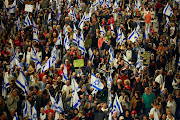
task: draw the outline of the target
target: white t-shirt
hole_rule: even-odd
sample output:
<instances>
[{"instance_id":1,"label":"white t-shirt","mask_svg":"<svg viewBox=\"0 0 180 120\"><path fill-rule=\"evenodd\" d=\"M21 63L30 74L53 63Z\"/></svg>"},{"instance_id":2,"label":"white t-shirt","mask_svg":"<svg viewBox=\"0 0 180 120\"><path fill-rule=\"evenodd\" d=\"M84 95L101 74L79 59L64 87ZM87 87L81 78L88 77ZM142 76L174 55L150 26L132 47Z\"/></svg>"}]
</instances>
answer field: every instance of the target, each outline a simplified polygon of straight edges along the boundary
<instances>
[{"instance_id":1,"label":"white t-shirt","mask_svg":"<svg viewBox=\"0 0 180 120\"><path fill-rule=\"evenodd\" d=\"M41 112L40 114L40 120L45 120L46 118L46 114L45 112L43 116Z\"/></svg>"},{"instance_id":2,"label":"white t-shirt","mask_svg":"<svg viewBox=\"0 0 180 120\"><path fill-rule=\"evenodd\" d=\"M154 115L155 114L155 110L156 110L158 117L160 114L159 110L155 108L151 108L149 115L149 117L152 113Z\"/></svg>"},{"instance_id":3,"label":"white t-shirt","mask_svg":"<svg viewBox=\"0 0 180 120\"><path fill-rule=\"evenodd\" d=\"M163 83L163 76L161 74L159 75L155 78L155 82L159 83L161 86Z\"/></svg>"}]
</instances>

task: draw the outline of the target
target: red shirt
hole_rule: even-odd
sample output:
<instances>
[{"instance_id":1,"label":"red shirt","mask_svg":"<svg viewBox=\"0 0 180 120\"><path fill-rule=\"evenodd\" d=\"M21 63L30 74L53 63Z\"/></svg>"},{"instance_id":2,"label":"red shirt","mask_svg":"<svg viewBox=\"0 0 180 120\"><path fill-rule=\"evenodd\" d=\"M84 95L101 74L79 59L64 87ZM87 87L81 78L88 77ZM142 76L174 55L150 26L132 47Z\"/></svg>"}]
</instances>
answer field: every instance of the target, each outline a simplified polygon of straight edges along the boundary
<instances>
[{"instance_id":1,"label":"red shirt","mask_svg":"<svg viewBox=\"0 0 180 120\"><path fill-rule=\"evenodd\" d=\"M70 73L70 68L71 66L70 65L66 65L68 74ZM66 64L63 64L63 70L65 65Z\"/></svg>"},{"instance_id":2,"label":"red shirt","mask_svg":"<svg viewBox=\"0 0 180 120\"><path fill-rule=\"evenodd\" d=\"M8 51L4 51L0 52L4 55L6 54L9 55L11 53Z\"/></svg>"},{"instance_id":3,"label":"red shirt","mask_svg":"<svg viewBox=\"0 0 180 120\"><path fill-rule=\"evenodd\" d=\"M128 79L128 76L126 75L119 76L121 75L119 75L116 80L116 84L117 82L117 80L120 79L122 80L122 84L124 87L124 80Z\"/></svg>"},{"instance_id":4,"label":"red shirt","mask_svg":"<svg viewBox=\"0 0 180 120\"><path fill-rule=\"evenodd\" d=\"M15 39L14 42L15 46L19 46L20 44L20 39Z\"/></svg>"},{"instance_id":5,"label":"red shirt","mask_svg":"<svg viewBox=\"0 0 180 120\"><path fill-rule=\"evenodd\" d=\"M50 109L49 111L48 109L44 112L47 114L51 113L49 112L53 113L53 116L55 116L55 114L54 110Z\"/></svg>"},{"instance_id":6,"label":"red shirt","mask_svg":"<svg viewBox=\"0 0 180 120\"><path fill-rule=\"evenodd\" d=\"M58 70L58 75L63 75L63 70Z\"/></svg>"},{"instance_id":7,"label":"red shirt","mask_svg":"<svg viewBox=\"0 0 180 120\"><path fill-rule=\"evenodd\" d=\"M41 73L39 75L39 80L42 81L42 79L44 75L45 74Z\"/></svg>"}]
</instances>

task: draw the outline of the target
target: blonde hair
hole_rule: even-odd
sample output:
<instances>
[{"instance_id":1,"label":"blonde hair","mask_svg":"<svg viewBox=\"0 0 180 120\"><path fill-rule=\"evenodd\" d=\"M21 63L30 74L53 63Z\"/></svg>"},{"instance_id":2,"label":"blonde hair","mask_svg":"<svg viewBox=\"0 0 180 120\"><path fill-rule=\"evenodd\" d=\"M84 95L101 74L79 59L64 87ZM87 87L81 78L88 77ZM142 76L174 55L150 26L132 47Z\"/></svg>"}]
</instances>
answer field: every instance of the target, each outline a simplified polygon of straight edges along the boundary
<instances>
[{"instance_id":1,"label":"blonde hair","mask_svg":"<svg viewBox=\"0 0 180 120\"><path fill-rule=\"evenodd\" d=\"M130 85L130 80L128 79L127 78L124 82L125 85Z\"/></svg>"}]
</instances>

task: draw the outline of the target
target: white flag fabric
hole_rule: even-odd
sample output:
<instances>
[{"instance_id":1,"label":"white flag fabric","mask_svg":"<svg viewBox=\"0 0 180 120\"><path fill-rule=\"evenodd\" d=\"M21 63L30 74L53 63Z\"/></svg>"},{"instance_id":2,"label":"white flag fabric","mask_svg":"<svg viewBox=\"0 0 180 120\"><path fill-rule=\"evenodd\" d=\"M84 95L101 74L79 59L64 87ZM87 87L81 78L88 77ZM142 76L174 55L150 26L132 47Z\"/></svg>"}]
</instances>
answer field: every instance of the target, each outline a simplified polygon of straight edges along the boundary
<instances>
[{"instance_id":1,"label":"white flag fabric","mask_svg":"<svg viewBox=\"0 0 180 120\"><path fill-rule=\"evenodd\" d=\"M52 108L55 112L57 104L54 98L54 96L53 98L50 92L49 92L51 103L52 101Z\"/></svg>"},{"instance_id":2,"label":"white flag fabric","mask_svg":"<svg viewBox=\"0 0 180 120\"><path fill-rule=\"evenodd\" d=\"M40 4L38 0L36 3L36 12L39 12L40 10Z\"/></svg>"},{"instance_id":3,"label":"white flag fabric","mask_svg":"<svg viewBox=\"0 0 180 120\"><path fill-rule=\"evenodd\" d=\"M14 50L14 46L11 38L10 36L9 43L11 44L11 48ZM13 51L13 52L14 52L15 51Z\"/></svg>"},{"instance_id":4,"label":"white flag fabric","mask_svg":"<svg viewBox=\"0 0 180 120\"><path fill-rule=\"evenodd\" d=\"M116 111L118 115L118 116L123 113L123 110L118 98L117 94L116 92L115 97L113 104L113 111L112 112Z\"/></svg>"},{"instance_id":5,"label":"white flag fabric","mask_svg":"<svg viewBox=\"0 0 180 120\"><path fill-rule=\"evenodd\" d=\"M111 6L111 1L110 0L106 0L106 4L107 8L110 8Z\"/></svg>"},{"instance_id":6,"label":"white flag fabric","mask_svg":"<svg viewBox=\"0 0 180 120\"><path fill-rule=\"evenodd\" d=\"M27 99L25 102L25 106L23 110L23 118L26 117L28 117L30 120L31 116L31 105Z\"/></svg>"},{"instance_id":7,"label":"white flag fabric","mask_svg":"<svg viewBox=\"0 0 180 120\"><path fill-rule=\"evenodd\" d=\"M37 53L37 51L32 45L31 52L30 56L33 61L34 61L35 65L36 72L38 72L38 70L42 67L40 58L39 57Z\"/></svg>"},{"instance_id":8,"label":"white flag fabric","mask_svg":"<svg viewBox=\"0 0 180 120\"><path fill-rule=\"evenodd\" d=\"M168 17L166 15L166 28L169 26L170 22Z\"/></svg>"},{"instance_id":9,"label":"white flag fabric","mask_svg":"<svg viewBox=\"0 0 180 120\"><path fill-rule=\"evenodd\" d=\"M79 110L79 107L81 103L80 102L79 97L77 93L76 88L73 95L73 109L76 108Z\"/></svg>"},{"instance_id":10,"label":"white flag fabric","mask_svg":"<svg viewBox=\"0 0 180 120\"><path fill-rule=\"evenodd\" d=\"M84 36L82 30L79 37L78 45L78 49L82 51L81 52L84 56L86 52L86 51L84 43Z\"/></svg>"},{"instance_id":11,"label":"white flag fabric","mask_svg":"<svg viewBox=\"0 0 180 120\"><path fill-rule=\"evenodd\" d=\"M122 31L122 29L121 31L119 27L117 34L117 38L116 42L119 43L120 43L121 46L125 41L126 39Z\"/></svg>"},{"instance_id":12,"label":"white flag fabric","mask_svg":"<svg viewBox=\"0 0 180 120\"><path fill-rule=\"evenodd\" d=\"M140 12L141 8L141 2L138 0L137 1L137 3L135 0L135 9L138 9Z\"/></svg>"},{"instance_id":13,"label":"white flag fabric","mask_svg":"<svg viewBox=\"0 0 180 120\"><path fill-rule=\"evenodd\" d=\"M13 120L18 120L18 116L16 111L14 118L13 116Z\"/></svg>"},{"instance_id":14,"label":"white flag fabric","mask_svg":"<svg viewBox=\"0 0 180 120\"><path fill-rule=\"evenodd\" d=\"M39 31L35 22L34 20L33 22L33 33L37 33L35 34L39 35Z\"/></svg>"},{"instance_id":15,"label":"white flag fabric","mask_svg":"<svg viewBox=\"0 0 180 120\"><path fill-rule=\"evenodd\" d=\"M118 9L118 5L116 0L115 1L113 6L113 10L116 9Z\"/></svg>"},{"instance_id":16,"label":"white flag fabric","mask_svg":"<svg viewBox=\"0 0 180 120\"><path fill-rule=\"evenodd\" d=\"M71 80L72 93L73 95L76 89L77 92L81 91L80 90L80 88L77 83L75 79L74 78L73 76Z\"/></svg>"},{"instance_id":17,"label":"white flag fabric","mask_svg":"<svg viewBox=\"0 0 180 120\"><path fill-rule=\"evenodd\" d=\"M14 0L14 1L9 11L11 13L15 13L16 5L16 0Z\"/></svg>"},{"instance_id":18,"label":"white flag fabric","mask_svg":"<svg viewBox=\"0 0 180 120\"><path fill-rule=\"evenodd\" d=\"M8 74L7 72L3 72L3 81L2 94L3 97L6 98L7 91L5 90L9 87Z\"/></svg>"},{"instance_id":19,"label":"white flag fabric","mask_svg":"<svg viewBox=\"0 0 180 120\"><path fill-rule=\"evenodd\" d=\"M137 35L139 38L140 34L140 25L137 25L136 30Z\"/></svg>"},{"instance_id":20,"label":"white flag fabric","mask_svg":"<svg viewBox=\"0 0 180 120\"><path fill-rule=\"evenodd\" d=\"M37 111L35 104L32 108L32 120L38 120Z\"/></svg>"},{"instance_id":21,"label":"white flag fabric","mask_svg":"<svg viewBox=\"0 0 180 120\"><path fill-rule=\"evenodd\" d=\"M57 20L60 21L61 13L61 9L59 5L58 10Z\"/></svg>"},{"instance_id":22,"label":"white flag fabric","mask_svg":"<svg viewBox=\"0 0 180 120\"><path fill-rule=\"evenodd\" d=\"M79 23L78 27L82 30L83 29L83 25L86 17L85 18L85 13L84 15Z\"/></svg>"},{"instance_id":23,"label":"white flag fabric","mask_svg":"<svg viewBox=\"0 0 180 120\"><path fill-rule=\"evenodd\" d=\"M174 0L179 4L180 4L180 0Z\"/></svg>"},{"instance_id":24,"label":"white flag fabric","mask_svg":"<svg viewBox=\"0 0 180 120\"><path fill-rule=\"evenodd\" d=\"M110 89L111 87L111 82L112 78L111 77L107 77L107 88Z\"/></svg>"},{"instance_id":25,"label":"white flag fabric","mask_svg":"<svg viewBox=\"0 0 180 120\"><path fill-rule=\"evenodd\" d=\"M138 37L138 36L135 29L134 29L128 37L128 39L132 41L134 43Z\"/></svg>"},{"instance_id":26,"label":"white flag fabric","mask_svg":"<svg viewBox=\"0 0 180 120\"><path fill-rule=\"evenodd\" d=\"M136 69L137 69L141 67L140 64L140 57L141 51L139 50L138 52L136 65Z\"/></svg>"},{"instance_id":27,"label":"white flag fabric","mask_svg":"<svg viewBox=\"0 0 180 120\"><path fill-rule=\"evenodd\" d=\"M47 21L49 25L50 21L52 21L51 17L51 13L49 13L48 16L48 21Z\"/></svg>"},{"instance_id":28,"label":"white flag fabric","mask_svg":"<svg viewBox=\"0 0 180 120\"><path fill-rule=\"evenodd\" d=\"M145 39L149 38L149 33L151 32L150 27L151 26L145 28L145 35L144 37Z\"/></svg>"},{"instance_id":29,"label":"white flag fabric","mask_svg":"<svg viewBox=\"0 0 180 120\"><path fill-rule=\"evenodd\" d=\"M68 79L68 74L66 64L64 65L63 74L63 78L62 80L65 84Z\"/></svg>"},{"instance_id":30,"label":"white flag fabric","mask_svg":"<svg viewBox=\"0 0 180 120\"><path fill-rule=\"evenodd\" d=\"M111 32L113 35L114 32L114 28L112 22L110 25Z\"/></svg>"},{"instance_id":31,"label":"white flag fabric","mask_svg":"<svg viewBox=\"0 0 180 120\"><path fill-rule=\"evenodd\" d=\"M62 33L60 32L57 39L56 44L57 45L62 45Z\"/></svg>"},{"instance_id":32,"label":"white flag fabric","mask_svg":"<svg viewBox=\"0 0 180 120\"><path fill-rule=\"evenodd\" d=\"M162 94L165 88L165 80L163 80L163 82L160 94Z\"/></svg>"},{"instance_id":33,"label":"white flag fabric","mask_svg":"<svg viewBox=\"0 0 180 120\"><path fill-rule=\"evenodd\" d=\"M164 14L171 17L173 13L173 12L169 4L167 3L166 7L164 8L163 13Z\"/></svg>"},{"instance_id":34,"label":"white flag fabric","mask_svg":"<svg viewBox=\"0 0 180 120\"><path fill-rule=\"evenodd\" d=\"M33 32L33 41L40 43L39 42L39 41L37 33Z\"/></svg>"},{"instance_id":35,"label":"white flag fabric","mask_svg":"<svg viewBox=\"0 0 180 120\"><path fill-rule=\"evenodd\" d=\"M2 21L1 22L1 33L4 29L5 31L5 27Z\"/></svg>"},{"instance_id":36,"label":"white flag fabric","mask_svg":"<svg viewBox=\"0 0 180 120\"><path fill-rule=\"evenodd\" d=\"M125 54L123 54L124 63L126 64L130 64L130 63Z\"/></svg>"},{"instance_id":37,"label":"white flag fabric","mask_svg":"<svg viewBox=\"0 0 180 120\"><path fill-rule=\"evenodd\" d=\"M156 109L155 108L154 116L154 120L159 120L158 114Z\"/></svg>"},{"instance_id":38,"label":"white flag fabric","mask_svg":"<svg viewBox=\"0 0 180 120\"><path fill-rule=\"evenodd\" d=\"M94 73L92 73L91 76L91 85L90 83L91 88L94 88L98 90L102 91L102 90L104 87L103 83L96 77Z\"/></svg>"},{"instance_id":39,"label":"white flag fabric","mask_svg":"<svg viewBox=\"0 0 180 120\"><path fill-rule=\"evenodd\" d=\"M115 62L114 53L112 47L110 46L109 50L110 60L109 58L109 63L114 62Z\"/></svg>"},{"instance_id":40,"label":"white flag fabric","mask_svg":"<svg viewBox=\"0 0 180 120\"><path fill-rule=\"evenodd\" d=\"M94 88L94 89L91 94L92 94L93 97L97 94L98 90Z\"/></svg>"},{"instance_id":41,"label":"white flag fabric","mask_svg":"<svg viewBox=\"0 0 180 120\"><path fill-rule=\"evenodd\" d=\"M104 36L106 32L105 31L104 27L99 26L100 28L100 33L103 37Z\"/></svg>"},{"instance_id":42,"label":"white flag fabric","mask_svg":"<svg viewBox=\"0 0 180 120\"><path fill-rule=\"evenodd\" d=\"M22 69L19 62L19 55L17 51L18 50L16 50L13 56L10 61L10 71L12 72L15 65L18 67L20 67L20 69Z\"/></svg>"},{"instance_id":43,"label":"white flag fabric","mask_svg":"<svg viewBox=\"0 0 180 120\"><path fill-rule=\"evenodd\" d=\"M88 47L88 52L90 61L93 61L94 57L94 55L90 47Z\"/></svg>"},{"instance_id":44,"label":"white flag fabric","mask_svg":"<svg viewBox=\"0 0 180 120\"><path fill-rule=\"evenodd\" d=\"M56 109L55 116L55 120L58 120L59 119L59 115L62 111L64 114L63 102L62 101L62 97L60 93L59 95L59 99Z\"/></svg>"},{"instance_id":45,"label":"white flag fabric","mask_svg":"<svg viewBox=\"0 0 180 120\"><path fill-rule=\"evenodd\" d=\"M16 81L17 86L20 87L24 92L26 97L27 95L28 97L29 89L27 84L27 80L26 79L23 71L20 71L19 75Z\"/></svg>"},{"instance_id":46,"label":"white flag fabric","mask_svg":"<svg viewBox=\"0 0 180 120\"><path fill-rule=\"evenodd\" d=\"M27 27L32 25L31 21L28 15L27 15L24 22L24 27Z\"/></svg>"},{"instance_id":47,"label":"white flag fabric","mask_svg":"<svg viewBox=\"0 0 180 120\"><path fill-rule=\"evenodd\" d=\"M180 66L180 56L179 59L178 66Z\"/></svg>"},{"instance_id":48,"label":"white flag fabric","mask_svg":"<svg viewBox=\"0 0 180 120\"><path fill-rule=\"evenodd\" d=\"M21 29L20 21L20 17L18 17L17 22L17 30L20 31Z\"/></svg>"},{"instance_id":49,"label":"white flag fabric","mask_svg":"<svg viewBox=\"0 0 180 120\"><path fill-rule=\"evenodd\" d=\"M77 44L78 46L78 37L77 30L75 24L73 26L73 32L74 30L73 35L73 42Z\"/></svg>"},{"instance_id":50,"label":"white flag fabric","mask_svg":"<svg viewBox=\"0 0 180 120\"><path fill-rule=\"evenodd\" d=\"M56 45L55 44L51 52L51 56L53 60L53 63L55 63L58 58L58 54Z\"/></svg>"},{"instance_id":51,"label":"white flag fabric","mask_svg":"<svg viewBox=\"0 0 180 120\"><path fill-rule=\"evenodd\" d=\"M64 42L64 46L66 51L70 48L70 43L67 33L65 36Z\"/></svg>"}]
</instances>

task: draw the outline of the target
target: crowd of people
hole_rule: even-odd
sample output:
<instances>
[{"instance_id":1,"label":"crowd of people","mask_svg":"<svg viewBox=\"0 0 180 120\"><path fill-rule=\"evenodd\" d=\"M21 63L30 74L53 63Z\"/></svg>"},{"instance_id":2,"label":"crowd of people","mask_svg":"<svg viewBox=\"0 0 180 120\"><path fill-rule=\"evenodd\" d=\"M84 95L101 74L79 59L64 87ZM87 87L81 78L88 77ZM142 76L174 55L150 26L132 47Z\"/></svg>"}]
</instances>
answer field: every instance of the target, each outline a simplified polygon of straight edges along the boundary
<instances>
[{"instance_id":1,"label":"crowd of people","mask_svg":"<svg viewBox=\"0 0 180 120\"><path fill-rule=\"evenodd\" d=\"M180 64L179 60L180 56L180 0L13 0L5 0L0 9L0 21L1 25L0 38L0 73L2 96L0 96L0 119L5 120L11 120L15 118L22 120L34 119L43 120L126 120L180 120ZM104 89L98 90L92 87L92 73L102 84ZM57 107L54 107L54 100L58 103L61 97L63 105L63 109L57 114ZM80 103L78 107L74 107L74 95L77 93ZM164 11L168 4L174 14L168 16ZM117 103L120 103L120 112L114 108L114 99L118 97ZM129 36L139 28L138 36L132 41ZM80 60L82 58L84 62L83 66L76 67L74 60ZM32 12L27 12L25 9L26 4L33 5ZM78 85L79 91L73 92L73 79ZM32 115L32 107L36 105L37 116ZM145 56L147 61L140 56L146 52L150 56ZM53 54L55 47L57 52L57 56L53 58ZM38 60L32 58L35 50ZM110 88L107 82L110 77L111 79ZM21 88L22 82L25 77L25 83ZM49 65L52 58L53 64ZM148 35L146 29L149 28ZM118 32L121 31L121 36Z\"/></svg>"}]
</instances>

